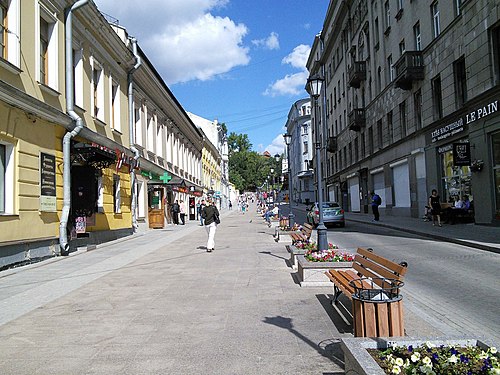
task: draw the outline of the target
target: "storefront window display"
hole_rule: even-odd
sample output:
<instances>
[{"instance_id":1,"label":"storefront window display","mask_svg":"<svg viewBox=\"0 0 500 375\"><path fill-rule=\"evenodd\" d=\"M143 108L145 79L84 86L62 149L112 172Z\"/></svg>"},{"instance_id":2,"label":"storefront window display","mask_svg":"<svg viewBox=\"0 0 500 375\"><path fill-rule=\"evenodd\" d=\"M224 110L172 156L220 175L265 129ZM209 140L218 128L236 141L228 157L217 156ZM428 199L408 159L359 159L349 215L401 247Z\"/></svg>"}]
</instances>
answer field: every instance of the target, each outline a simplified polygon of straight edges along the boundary
<instances>
[{"instance_id":1,"label":"storefront window display","mask_svg":"<svg viewBox=\"0 0 500 375\"><path fill-rule=\"evenodd\" d=\"M495 195L496 201L496 205L495 218L500 221L500 133L493 134L492 141L493 159L494 173Z\"/></svg>"},{"instance_id":2,"label":"storefront window display","mask_svg":"<svg viewBox=\"0 0 500 375\"><path fill-rule=\"evenodd\" d=\"M470 201L473 201L471 186L471 174L470 167L466 166L454 166L453 159L453 152L451 148L448 150L444 151L441 155L443 170L443 192L442 201L452 203L454 202L454 197L457 196L461 197L468 196Z\"/></svg>"}]
</instances>

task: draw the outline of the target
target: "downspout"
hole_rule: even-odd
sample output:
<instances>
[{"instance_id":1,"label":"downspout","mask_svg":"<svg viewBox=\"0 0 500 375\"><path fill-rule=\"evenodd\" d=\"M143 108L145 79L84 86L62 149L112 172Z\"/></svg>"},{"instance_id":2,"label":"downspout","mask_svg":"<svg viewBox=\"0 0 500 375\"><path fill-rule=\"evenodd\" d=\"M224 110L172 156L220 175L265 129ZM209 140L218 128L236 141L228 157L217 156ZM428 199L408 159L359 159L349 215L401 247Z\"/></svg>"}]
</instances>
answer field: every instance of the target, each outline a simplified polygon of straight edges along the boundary
<instances>
[{"instance_id":1,"label":"downspout","mask_svg":"<svg viewBox=\"0 0 500 375\"><path fill-rule=\"evenodd\" d=\"M136 190L136 176L134 166L139 158L140 156L139 150L135 148L134 123L134 114L133 75L137 69L141 66L141 59L137 52L137 40L134 38L129 38L132 44L133 53L136 59L136 63L128 73L127 79L128 83L129 127L129 137L130 149L134 154L134 163L130 170L131 186L131 210L133 231L136 232L138 225L136 214L137 209L136 198L137 191Z\"/></svg>"},{"instance_id":2,"label":"downspout","mask_svg":"<svg viewBox=\"0 0 500 375\"><path fill-rule=\"evenodd\" d=\"M59 230L59 242L61 255L69 255L69 247L67 231L67 227L71 205L71 168L70 149L71 139L77 135L83 127L83 121L74 110L74 87L73 55L72 18L73 12L79 8L87 4L90 0L81 0L74 3L71 7L66 9L65 36L65 50L66 56L65 60L66 86L66 111L75 123L75 127L71 132L67 132L63 139L63 205Z\"/></svg>"}]
</instances>

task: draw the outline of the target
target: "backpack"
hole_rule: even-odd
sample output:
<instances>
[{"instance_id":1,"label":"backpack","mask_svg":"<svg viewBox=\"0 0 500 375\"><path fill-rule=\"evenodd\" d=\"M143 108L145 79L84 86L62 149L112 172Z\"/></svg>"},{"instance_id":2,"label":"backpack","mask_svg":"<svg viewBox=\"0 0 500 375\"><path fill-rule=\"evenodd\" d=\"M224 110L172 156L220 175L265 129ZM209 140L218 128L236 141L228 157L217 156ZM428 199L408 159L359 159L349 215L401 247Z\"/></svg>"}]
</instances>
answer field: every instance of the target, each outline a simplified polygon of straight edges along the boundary
<instances>
[{"instance_id":1,"label":"backpack","mask_svg":"<svg viewBox=\"0 0 500 375\"><path fill-rule=\"evenodd\" d=\"M381 205L382 201L380 196L377 194L376 194L373 199L374 201L377 205Z\"/></svg>"}]
</instances>

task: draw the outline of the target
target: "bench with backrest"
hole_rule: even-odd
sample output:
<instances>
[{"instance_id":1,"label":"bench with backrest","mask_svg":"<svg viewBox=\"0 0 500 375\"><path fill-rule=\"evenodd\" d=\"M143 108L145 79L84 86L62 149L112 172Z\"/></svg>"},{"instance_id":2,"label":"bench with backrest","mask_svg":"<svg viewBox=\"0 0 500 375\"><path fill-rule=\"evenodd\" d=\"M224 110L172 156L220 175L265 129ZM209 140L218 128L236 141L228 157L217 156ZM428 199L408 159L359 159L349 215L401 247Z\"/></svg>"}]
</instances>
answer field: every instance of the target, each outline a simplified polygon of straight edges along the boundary
<instances>
[{"instance_id":1,"label":"bench with backrest","mask_svg":"<svg viewBox=\"0 0 500 375\"><path fill-rule=\"evenodd\" d=\"M296 244L294 243L308 241L310 238L313 230L313 226L305 222L302 226L301 230L296 232L292 232L288 233L291 237L292 241L292 244Z\"/></svg>"},{"instance_id":2,"label":"bench with backrest","mask_svg":"<svg viewBox=\"0 0 500 375\"><path fill-rule=\"evenodd\" d=\"M358 248L353 263L352 269L334 269L324 272L333 283L334 289L333 303L337 304L339 295L343 293L353 302L353 313L355 324L355 332L356 336L365 336L367 327L360 324L356 328L356 321L360 321L367 320L367 311L360 308L358 299L353 300L353 296L357 289L372 292L371 295L376 295L379 288L381 290L393 287L398 287L404 276L407 270L407 262L396 263L376 254L370 249ZM391 313L398 316L395 320L396 328L391 327L391 333L396 331L400 333L403 331L402 314L402 305L398 304ZM373 315L378 317L379 321L383 316L388 317L387 312L381 313L379 312L375 313L375 308L367 304L367 309L373 309ZM387 309L381 303L379 309ZM391 323L386 322L388 326Z\"/></svg>"}]
</instances>

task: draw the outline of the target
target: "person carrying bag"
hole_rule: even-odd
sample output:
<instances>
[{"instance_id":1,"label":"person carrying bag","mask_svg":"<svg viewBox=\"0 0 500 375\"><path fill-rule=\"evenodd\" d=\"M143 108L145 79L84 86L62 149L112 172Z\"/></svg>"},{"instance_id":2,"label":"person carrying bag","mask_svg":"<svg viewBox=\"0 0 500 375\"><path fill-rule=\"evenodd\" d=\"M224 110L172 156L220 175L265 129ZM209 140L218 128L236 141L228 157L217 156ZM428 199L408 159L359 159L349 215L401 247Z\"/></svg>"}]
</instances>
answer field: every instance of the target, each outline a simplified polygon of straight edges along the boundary
<instances>
[{"instance_id":1,"label":"person carrying bag","mask_svg":"<svg viewBox=\"0 0 500 375\"><path fill-rule=\"evenodd\" d=\"M204 221L206 232L207 230L208 237L206 249L207 252L212 252L215 248L215 235L217 226L220 222L219 212L214 202L209 200L207 206L203 207L202 216Z\"/></svg>"}]
</instances>

